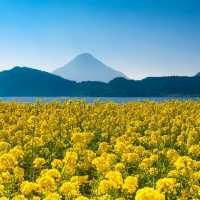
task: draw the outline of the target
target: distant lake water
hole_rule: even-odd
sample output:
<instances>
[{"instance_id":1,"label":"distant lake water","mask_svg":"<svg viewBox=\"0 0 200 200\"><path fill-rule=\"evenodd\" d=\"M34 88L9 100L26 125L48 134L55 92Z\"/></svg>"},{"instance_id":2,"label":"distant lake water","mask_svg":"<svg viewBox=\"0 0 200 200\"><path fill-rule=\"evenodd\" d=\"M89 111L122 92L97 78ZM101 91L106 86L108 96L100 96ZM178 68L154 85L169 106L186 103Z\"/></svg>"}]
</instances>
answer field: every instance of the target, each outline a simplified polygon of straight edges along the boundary
<instances>
[{"instance_id":1,"label":"distant lake water","mask_svg":"<svg viewBox=\"0 0 200 200\"><path fill-rule=\"evenodd\" d=\"M146 101L148 100L158 102L166 101L171 100L200 100L200 97L40 97L42 98L34 97L0 97L0 101L14 101L19 102L32 103L38 101L38 100L41 101L49 102L57 100L63 102L66 100L84 100L89 103L91 103L95 101L112 101L118 103L123 103L135 101Z\"/></svg>"}]
</instances>

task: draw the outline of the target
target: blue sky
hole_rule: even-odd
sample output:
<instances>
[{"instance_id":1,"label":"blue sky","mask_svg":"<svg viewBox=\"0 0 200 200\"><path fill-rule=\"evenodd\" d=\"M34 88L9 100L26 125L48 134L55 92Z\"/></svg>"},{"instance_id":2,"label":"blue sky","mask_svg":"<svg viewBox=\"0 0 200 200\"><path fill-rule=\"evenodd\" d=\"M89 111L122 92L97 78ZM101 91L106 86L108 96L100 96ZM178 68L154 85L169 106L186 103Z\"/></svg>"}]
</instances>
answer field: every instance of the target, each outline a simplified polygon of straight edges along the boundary
<instances>
[{"instance_id":1,"label":"blue sky","mask_svg":"<svg viewBox=\"0 0 200 200\"><path fill-rule=\"evenodd\" d=\"M75 56L81 53L89 52L110 66L125 73L131 78L138 79L148 76L177 75L193 75L200 70L200 0L0 0L0 70L8 69L16 65L33 67L47 71L51 71L65 64Z\"/></svg>"}]
</instances>

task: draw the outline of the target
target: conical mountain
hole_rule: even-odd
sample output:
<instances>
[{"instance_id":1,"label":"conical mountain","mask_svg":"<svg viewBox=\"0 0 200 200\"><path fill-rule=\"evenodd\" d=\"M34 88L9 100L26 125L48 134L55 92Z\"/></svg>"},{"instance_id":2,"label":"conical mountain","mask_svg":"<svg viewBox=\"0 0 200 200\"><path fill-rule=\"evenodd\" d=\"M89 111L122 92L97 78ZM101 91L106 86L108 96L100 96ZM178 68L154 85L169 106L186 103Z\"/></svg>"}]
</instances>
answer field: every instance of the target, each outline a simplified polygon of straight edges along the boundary
<instances>
[{"instance_id":1,"label":"conical mountain","mask_svg":"<svg viewBox=\"0 0 200 200\"><path fill-rule=\"evenodd\" d=\"M113 79L117 77L122 77L126 78L126 75L104 64L89 53L83 53L85 54L81 54L76 57L66 65L60 68L56 69L53 73L62 77L69 80L72 80L80 82L85 81L99 81L108 82Z\"/></svg>"}]
</instances>

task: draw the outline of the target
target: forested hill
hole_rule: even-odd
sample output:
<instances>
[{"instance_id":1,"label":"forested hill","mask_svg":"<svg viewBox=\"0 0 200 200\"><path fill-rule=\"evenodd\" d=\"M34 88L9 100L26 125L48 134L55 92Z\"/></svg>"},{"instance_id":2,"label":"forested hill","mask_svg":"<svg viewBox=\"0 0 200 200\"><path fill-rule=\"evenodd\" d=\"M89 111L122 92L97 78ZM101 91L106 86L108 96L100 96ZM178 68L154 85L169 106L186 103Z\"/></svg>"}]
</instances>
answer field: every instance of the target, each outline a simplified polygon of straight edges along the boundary
<instances>
[{"instance_id":1,"label":"forested hill","mask_svg":"<svg viewBox=\"0 0 200 200\"><path fill-rule=\"evenodd\" d=\"M50 73L25 67L17 67L6 71L0 72L0 96L16 96L39 96L37 97L75 96L108 97L148 97L171 96L200 96L200 76L195 76L191 77L181 76L157 77L149 77L142 80L128 80L124 78L116 78L109 82L108 83L93 81L82 82L78 83L74 81L70 81Z\"/></svg>"}]
</instances>

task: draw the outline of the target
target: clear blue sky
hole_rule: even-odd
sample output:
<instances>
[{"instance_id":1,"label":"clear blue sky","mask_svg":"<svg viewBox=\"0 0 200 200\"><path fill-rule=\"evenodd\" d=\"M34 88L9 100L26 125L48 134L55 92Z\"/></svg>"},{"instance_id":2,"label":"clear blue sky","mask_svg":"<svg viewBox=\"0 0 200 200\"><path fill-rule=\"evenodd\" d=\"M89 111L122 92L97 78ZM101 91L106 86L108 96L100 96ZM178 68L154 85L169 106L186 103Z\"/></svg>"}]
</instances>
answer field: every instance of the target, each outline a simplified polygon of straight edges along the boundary
<instances>
[{"instance_id":1,"label":"clear blue sky","mask_svg":"<svg viewBox=\"0 0 200 200\"><path fill-rule=\"evenodd\" d=\"M8 69L15 65L36 67L44 70L51 71L58 67L62 66L79 53L89 52L107 64L125 73L131 78L138 79L148 76L175 75L193 75L200 70L200 0L0 0L0 70Z\"/></svg>"}]
</instances>

